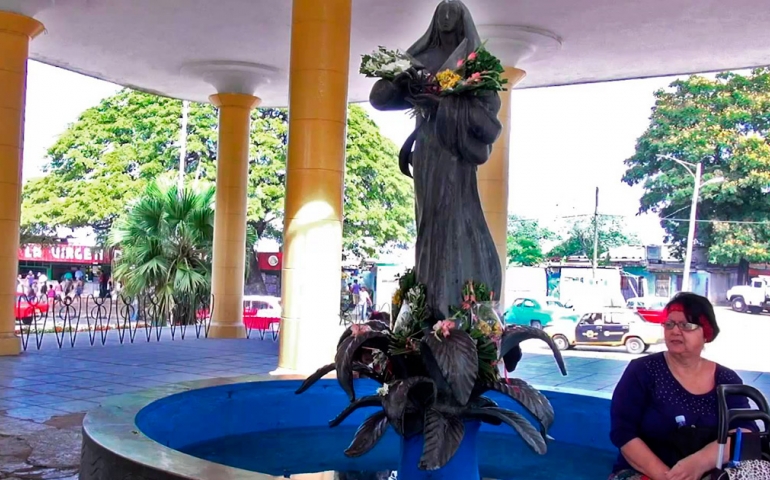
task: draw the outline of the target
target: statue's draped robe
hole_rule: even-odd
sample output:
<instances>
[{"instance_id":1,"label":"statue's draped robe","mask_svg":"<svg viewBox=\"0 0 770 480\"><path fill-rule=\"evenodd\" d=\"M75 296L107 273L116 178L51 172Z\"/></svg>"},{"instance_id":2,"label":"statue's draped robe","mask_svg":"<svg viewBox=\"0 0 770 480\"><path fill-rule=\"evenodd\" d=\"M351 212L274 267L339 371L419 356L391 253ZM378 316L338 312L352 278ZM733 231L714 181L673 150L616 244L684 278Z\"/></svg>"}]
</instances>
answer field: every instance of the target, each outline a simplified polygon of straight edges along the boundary
<instances>
[{"instance_id":1,"label":"statue's draped robe","mask_svg":"<svg viewBox=\"0 0 770 480\"><path fill-rule=\"evenodd\" d=\"M477 168L489 158L491 146L500 134L502 128L497 116L501 103L498 93L490 92L479 96L470 95L441 97L437 111L426 119L418 116L412 161L416 204L417 240L416 249L416 274L418 282L426 285L428 306L432 308L435 315L450 316L450 306L459 306L462 302L462 286L469 280L486 284L498 298L501 285L501 266L494 242L486 222L478 193ZM374 87L369 100L376 109L389 110L410 108L411 104L407 101L409 87L399 86L387 80L379 80ZM456 63L455 59L435 48L416 54L415 58L432 74L445 69L447 64ZM477 48L463 41L464 55Z\"/></svg>"}]
</instances>

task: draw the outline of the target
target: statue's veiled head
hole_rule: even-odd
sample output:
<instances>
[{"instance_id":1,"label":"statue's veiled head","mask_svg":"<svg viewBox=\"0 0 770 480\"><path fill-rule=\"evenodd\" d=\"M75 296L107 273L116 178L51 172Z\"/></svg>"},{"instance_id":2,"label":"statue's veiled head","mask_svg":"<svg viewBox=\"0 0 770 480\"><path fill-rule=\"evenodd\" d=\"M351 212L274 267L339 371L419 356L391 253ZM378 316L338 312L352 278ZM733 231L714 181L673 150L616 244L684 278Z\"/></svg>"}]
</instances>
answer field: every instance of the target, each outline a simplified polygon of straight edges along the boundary
<instances>
[{"instance_id":1,"label":"statue's veiled head","mask_svg":"<svg viewBox=\"0 0 770 480\"><path fill-rule=\"evenodd\" d=\"M431 50L451 50L452 54L447 58L443 68L454 66L459 59L464 58L482 44L470 12L466 5L461 0L444 0L437 6L430 25L425 34L408 49L408 53L415 58Z\"/></svg>"},{"instance_id":2,"label":"statue's veiled head","mask_svg":"<svg viewBox=\"0 0 770 480\"><path fill-rule=\"evenodd\" d=\"M462 13L463 15L459 2L444 1L437 8L434 16L436 19L439 32L446 33L456 32L463 36Z\"/></svg>"}]
</instances>

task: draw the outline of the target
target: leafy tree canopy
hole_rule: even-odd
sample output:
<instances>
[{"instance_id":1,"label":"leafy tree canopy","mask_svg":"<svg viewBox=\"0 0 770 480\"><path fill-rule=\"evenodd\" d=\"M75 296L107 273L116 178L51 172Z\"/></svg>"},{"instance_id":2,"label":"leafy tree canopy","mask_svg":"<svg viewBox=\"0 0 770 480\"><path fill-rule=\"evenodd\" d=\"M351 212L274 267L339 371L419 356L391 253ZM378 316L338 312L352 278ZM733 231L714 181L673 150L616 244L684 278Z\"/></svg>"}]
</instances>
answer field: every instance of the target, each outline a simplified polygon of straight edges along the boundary
<instances>
[{"instance_id":1,"label":"leafy tree canopy","mask_svg":"<svg viewBox=\"0 0 770 480\"><path fill-rule=\"evenodd\" d=\"M62 135L49 151L43 177L29 181L23 191L22 225L29 230L42 234L51 233L59 226L72 228L91 227L103 240L117 218L128 211L131 204L158 176L173 176L179 167L179 135L183 102L126 89L87 110ZM361 107L353 105L349 107L347 138L347 159L344 204L345 213L344 242L346 252L361 255L372 255L384 246L410 241L413 229L413 203L410 183L398 171L396 146L381 135L378 128ZM281 235L288 135L288 117L286 109L257 109L252 114L248 209L248 224L259 237L280 239ZM185 168L187 180L214 181L217 133L217 111L212 105L190 103Z\"/></svg>"},{"instance_id":2,"label":"leafy tree canopy","mask_svg":"<svg viewBox=\"0 0 770 480\"><path fill-rule=\"evenodd\" d=\"M524 219L514 215L510 215L508 220L507 249L508 264L520 266L533 266L541 264L545 259L545 255L543 249L543 242L556 239L557 237L555 233L549 229L541 226L537 220Z\"/></svg>"},{"instance_id":3,"label":"leafy tree canopy","mask_svg":"<svg viewBox=\"0 0 770 480\"><path fill-rule=\"evenodd\" d=\"M627 170L622 180L631 185L641 184L645 190L640 202L640 212L654 212L660 215L669 240L683 251L686 244L689 218L694 183L692 175L675 162L660 156L670 156L685 162L702 164L704 182L714 179L701 190L696 229L696 244L707 247L711 262L730 264L746 261L770 261L770 197L766 194L770 181L770 146L767 139L770 126L770 68L755 69L748 75L722 73L713 78L695 76L672 83L669 89L657 91L649 128L638 140L635 154L626 161Z\"/></svg>"},{"instance_id":4,"label":"leafy tree canopy","mask_svg":"<svg viewBox=\"0 0 770 480\"><path fill-rule=\"evenodd\" d=\"M593 219L587 217L573 221L564 240L551 250L547 256L551 258L562 258L570 256L580 256L593 257L594 235L594 226ZM625 226L622 222L614 217L604 216L598 216L598 252L599 258L610 251L609 249L621 246L634 244L638 241L635 235L627 234Z\"/></svg>"}]
</instances>

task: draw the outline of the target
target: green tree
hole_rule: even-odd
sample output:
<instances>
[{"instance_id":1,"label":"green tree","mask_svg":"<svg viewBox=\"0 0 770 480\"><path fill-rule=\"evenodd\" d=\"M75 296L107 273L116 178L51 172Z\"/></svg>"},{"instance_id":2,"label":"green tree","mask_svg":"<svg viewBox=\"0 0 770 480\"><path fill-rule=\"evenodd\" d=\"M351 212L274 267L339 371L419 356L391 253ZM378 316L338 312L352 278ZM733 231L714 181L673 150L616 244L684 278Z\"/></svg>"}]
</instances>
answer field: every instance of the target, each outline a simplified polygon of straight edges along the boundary
<instances>
[{"instance_id":1,"label":"green tree","mask_svg":"<svg viewBox=\"0 0 770 480\"><path fill-rule=\"evenodd\" d=\"M508 219L507 246L507 257L508 265L529 266L533 266L541 264L545 259L545 255L543 249L543 242L556 239L556 234L549 229L541 226L537 220L524 219L514 215L510 215Z\"/></svg>"},{"instance_id":2,"label":"green tree","mask_svg":"<svg viewBox=\"0 0 770 480\"><path fill-rule=\"evenodd\" d=\"M114 277L123 284L123 293L130 297L151 293L161 305L171 311L176 301L182 297L195 298L210 292L211 254L213 239L214 213L213 207L214 191L210 186L196 191L188 187L179 193L177 186L163 188L154 183L150 183L141 197L130 204L128 212L117 221L111 232L110 245L121 248L121 256L115 261Z\"/></svg>"},{"instance_id":3,"label":"green tree","mask_svg":"<svg viewBox=\"0 0 770 480\"><path fill-rule=\"evenodd\" d=\"M570 256L580 256L593 257L594 235L594 227L593 218L582 218L572 222L565 239L548 253L548 257L564 258ZM598 216L598 246L597 250L600 257L607 253L609 249L621 246L634 244L638 241L635 235L625 234L625 225L615 217L605 216Z\"/></svg>"},{"instance_id":4,"label":"green tree","mask_svg":"<svg viewBox=\"0 0 770 480\"><path fill-rule=\"evenodd\" d=\"M126 89L87 110L69 127L49 150L43 177L27 182L23 192L22 224L41 234L51 234L57 226L73 228L91 227L103 240L115 221L152 181L160 177L176 175L179 164L179 131L181 123L182 102ZM378 128L361 107L352 104L348 113L344 207L344 244L346 253L362 256L376 254L379 250L411 240L413 233L413 204L411 183L398 171L396 146L381 135ZM248 223L250 234L256 237L281 239L288 131L288 115L286 109L257 109L252 114L248 203ZM214 181L217 137L217 111L212 105L191 103L188 122L187 153L185 164L187 180ZM254 255L249 255L252 275L248 283L253 285L261 280Z\"/></svg>"},{"instance_id":5,"label":"green tree","mask_svg":"<svg viewBox=\"0 0 770 480\"><path fill-rule=\"evenodd\" d=\"M770 69L762 68L745 75L727 72L719 74L714 78L696 76L673 82L669 89L657 91L649 128L638 140L635 154L626 161L627 170L622 180L631 185L641 184L645 190L640 202L640 212L654 212L659 215L669 241L677 246L680 254L686 246L690 210L694 183L692 175L665 155L686 162L702 164L704 182L714 178L723 180L709 183L701 190L696 229L696 245L707 247L711 262L730 264L751 261L770 261L770 197L766 194L770 181L770 146L767 139L770 126Z\"/></svg>"}]
</instances>

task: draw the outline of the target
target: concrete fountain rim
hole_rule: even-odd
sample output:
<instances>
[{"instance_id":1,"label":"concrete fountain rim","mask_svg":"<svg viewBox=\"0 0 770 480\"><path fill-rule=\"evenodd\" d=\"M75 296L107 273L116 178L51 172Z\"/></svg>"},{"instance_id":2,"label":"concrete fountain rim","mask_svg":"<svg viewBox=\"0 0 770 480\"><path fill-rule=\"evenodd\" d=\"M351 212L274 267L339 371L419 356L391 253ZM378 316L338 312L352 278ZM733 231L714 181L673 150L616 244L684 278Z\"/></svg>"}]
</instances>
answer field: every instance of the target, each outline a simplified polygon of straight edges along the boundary
<instances>
[{"instance_id":1,"label":"concrete fountain rim","mask_svg":"<svg viewBox=\"0 0 770 480\"><path fill-rule=\"evenodd\" d=\"M236 468L197 458L166 446L152 439L143 433L136 424L137 414L145 407L168 396L200 389L247 383L295 380L304 380L305 376L293 375L253 375L184 382L119 396L97 408L88 412L83 421L83 447L94 448L118 461L127 462L134 466L155 471L162 475L147 478L157 478L199 480L214 478L221 480L275 480L274 476ZM612 398L609 393L557 387L532 385L542 391L608 399Z\"/></svg>"}]
</instances>

